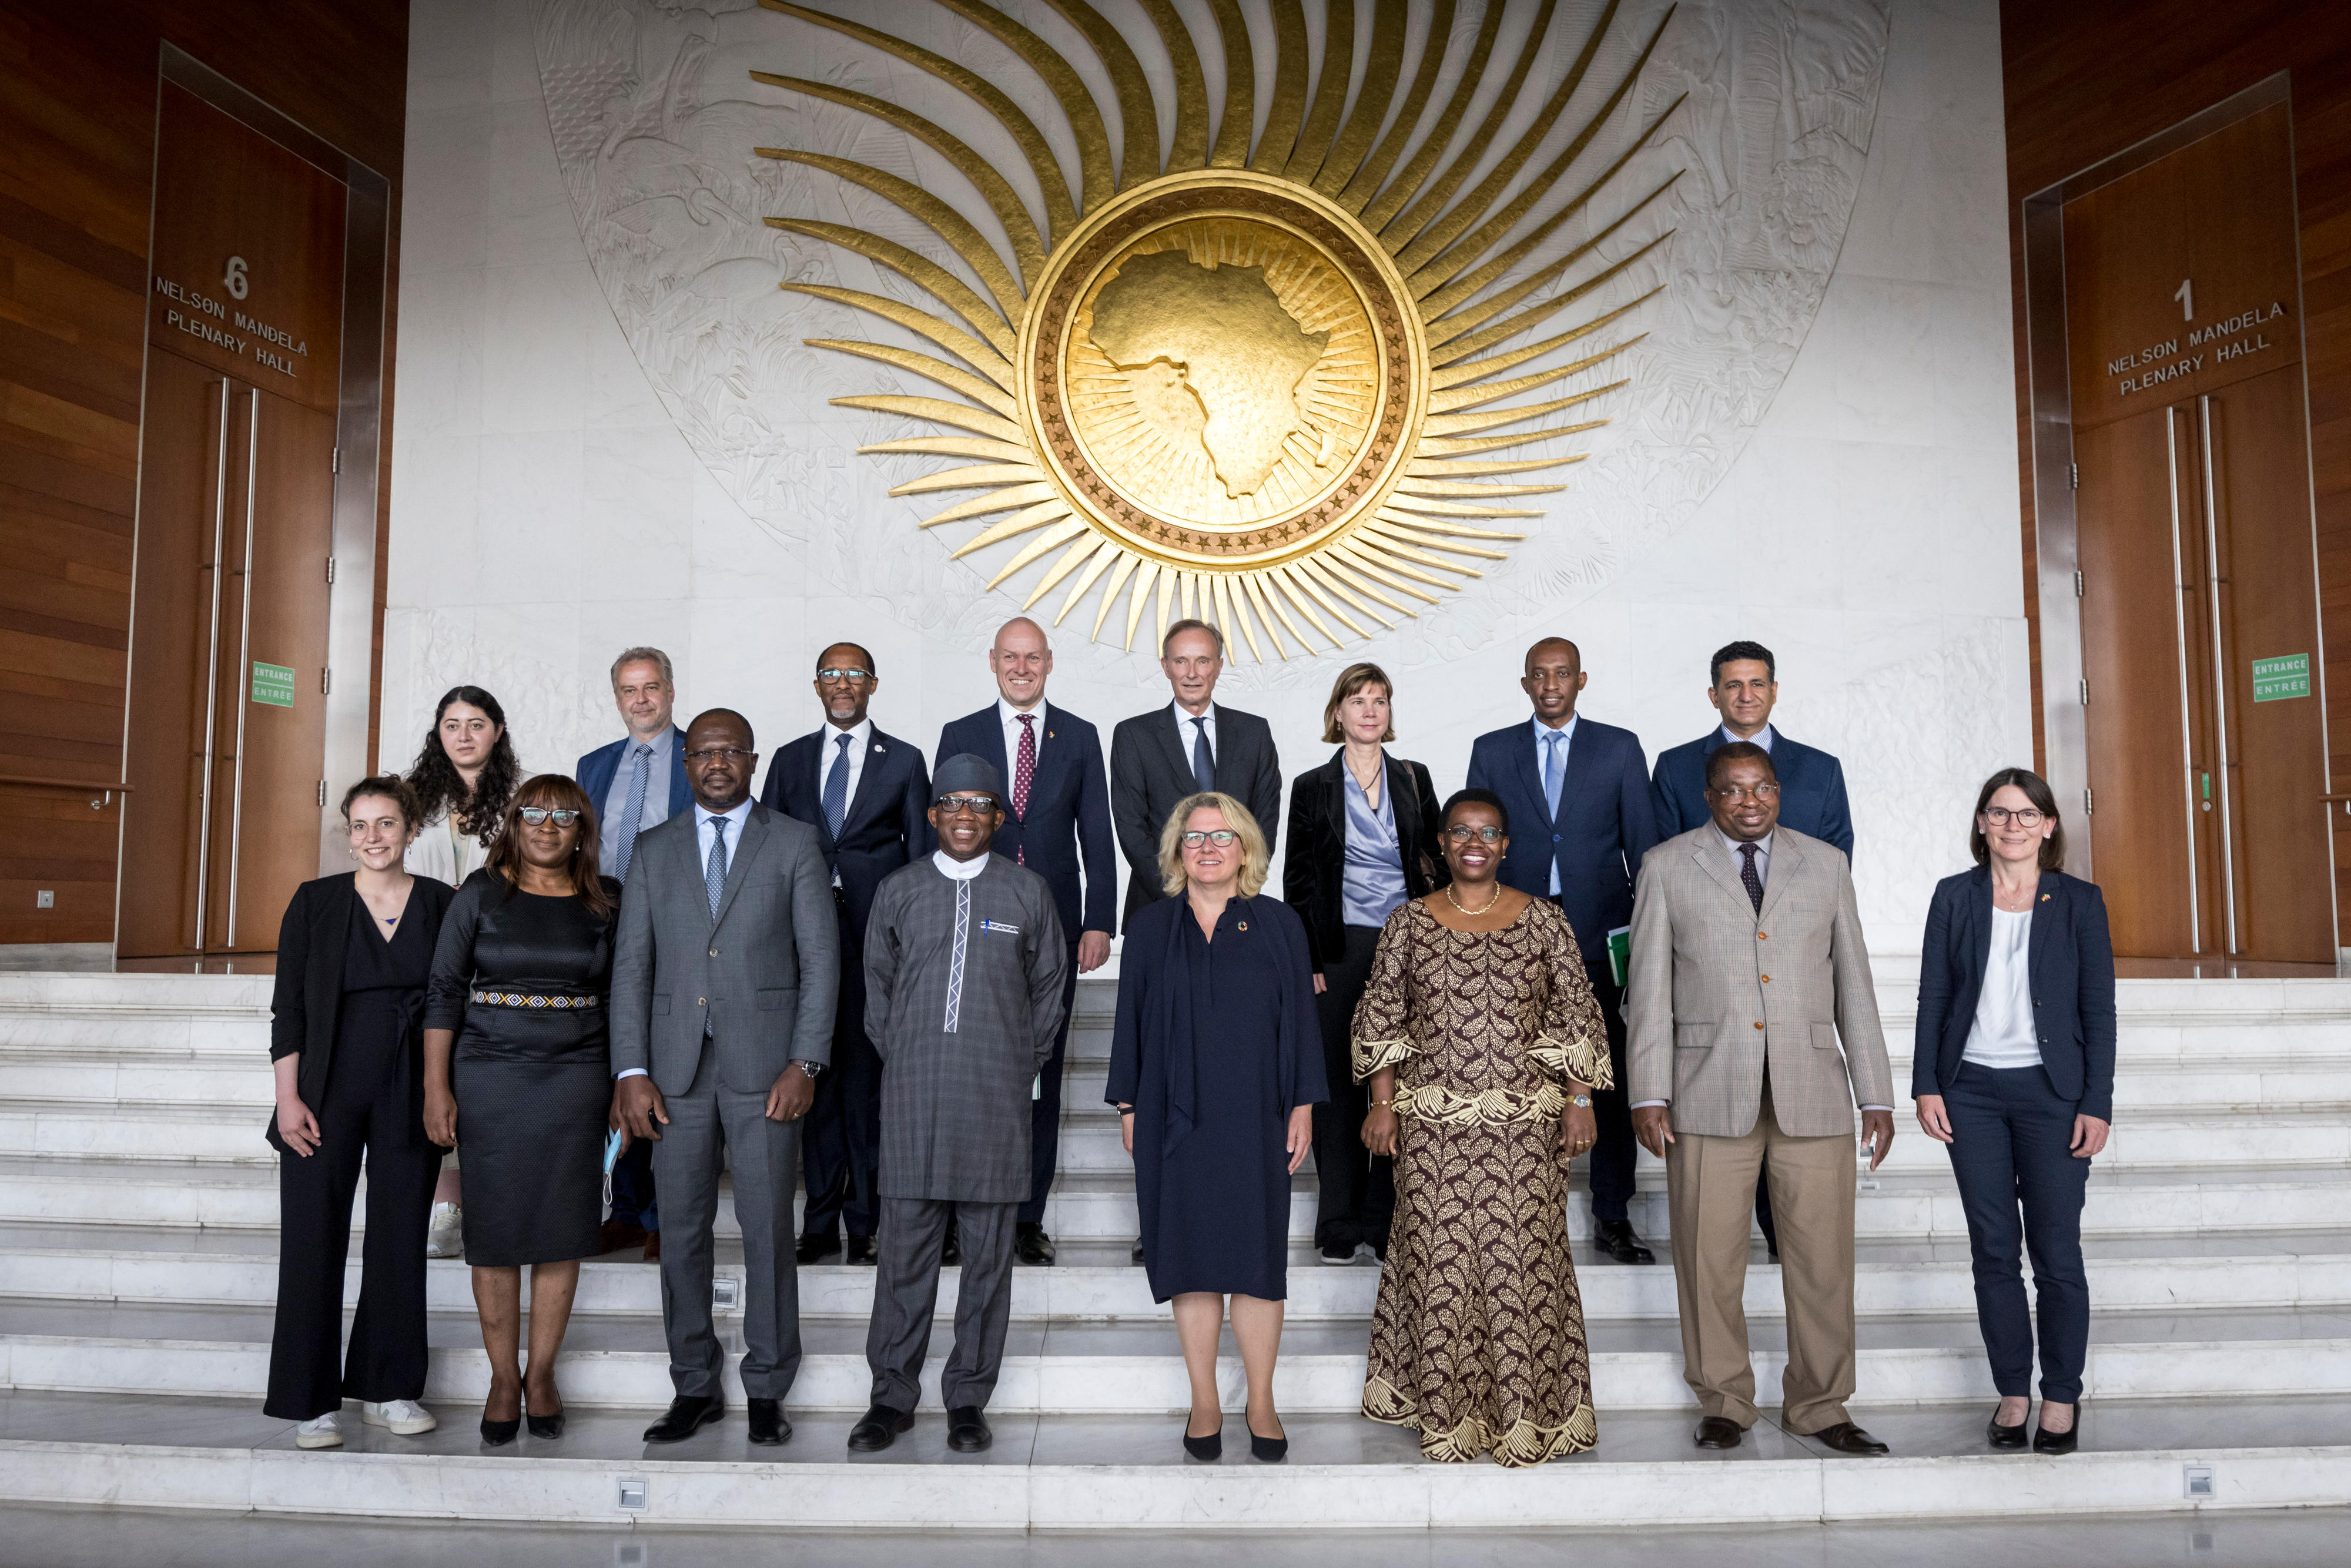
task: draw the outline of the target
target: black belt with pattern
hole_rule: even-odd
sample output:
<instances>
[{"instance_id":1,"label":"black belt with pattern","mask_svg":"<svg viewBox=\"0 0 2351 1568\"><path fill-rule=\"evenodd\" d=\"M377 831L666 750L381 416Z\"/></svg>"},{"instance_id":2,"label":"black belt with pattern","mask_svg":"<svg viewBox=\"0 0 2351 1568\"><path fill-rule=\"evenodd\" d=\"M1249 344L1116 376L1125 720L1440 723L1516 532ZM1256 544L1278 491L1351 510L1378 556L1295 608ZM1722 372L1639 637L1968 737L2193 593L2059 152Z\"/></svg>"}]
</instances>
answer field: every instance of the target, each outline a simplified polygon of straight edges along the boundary
<instances>
[{"instance_id":1,"label":"black belt with pattern","mask_svg":"<svg viewBox=\"0 0 2351 1568\"><path fill-rule=\"evenodd\" d=\"M572 1010L600 1008L603 1005L602 998L591 995L474 989L470 994L474 1005L506 1007L532 1009Z\"/></svg>"}]
</instances>

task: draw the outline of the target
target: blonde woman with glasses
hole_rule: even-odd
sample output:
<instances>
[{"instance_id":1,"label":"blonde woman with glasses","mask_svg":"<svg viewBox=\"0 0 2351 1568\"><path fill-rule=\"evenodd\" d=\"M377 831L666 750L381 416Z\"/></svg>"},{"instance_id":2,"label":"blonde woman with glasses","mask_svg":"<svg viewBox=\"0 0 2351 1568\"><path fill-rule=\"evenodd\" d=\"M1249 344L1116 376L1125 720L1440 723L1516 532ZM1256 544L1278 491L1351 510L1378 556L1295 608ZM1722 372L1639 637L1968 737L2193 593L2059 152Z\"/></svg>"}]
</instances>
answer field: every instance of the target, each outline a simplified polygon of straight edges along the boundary
<instances>
[{"instance_id":1,"label":"blonde woman with glasses","mask_svg":"<svg viewBox=\"0 0 2351 1568\"><path fill-rule=\"evenodd\" d=\"M1312 1107L1327 1097L1306 932L1295 911L1262 894L1270 855L1259 824L1235 798L1208 790L1181 800L1162 829L1158 862L1166 898L1138 907L1127 925L1107 1097L1121 1112L1125 1145L1134 1160L1144 1264L1155 1301L1172 1301L1192 1395L1183 1447L1196 1460L1220 1457L1222 1414L1217 1382L1217 1343L1228 1308L1247 1378L1246 1418L1253 1458L1274 1462L1286 1456L1287 1438L1272 1400L1272 1378L1284 1313L1291 1178L1311 1148Z\"/></svg>"}]
</instances>

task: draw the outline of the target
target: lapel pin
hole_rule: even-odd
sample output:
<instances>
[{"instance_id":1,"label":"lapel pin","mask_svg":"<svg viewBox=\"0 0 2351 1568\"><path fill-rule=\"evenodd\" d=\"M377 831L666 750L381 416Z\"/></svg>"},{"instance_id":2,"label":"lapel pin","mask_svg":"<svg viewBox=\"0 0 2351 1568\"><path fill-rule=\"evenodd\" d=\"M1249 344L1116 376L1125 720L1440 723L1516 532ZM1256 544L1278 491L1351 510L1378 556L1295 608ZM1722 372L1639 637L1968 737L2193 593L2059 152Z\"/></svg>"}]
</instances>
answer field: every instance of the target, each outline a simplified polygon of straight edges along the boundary
<instances>
[{"instance_id":1,"label":"lapel pin","mask_svg":"<svg viewBox=\"0 0 2351 1568\"><path fill-rule=\"evenodd\" d=\"M1236 930L1239 932L1246 932L1249 928L1248 924L1245 920L1237 923Z\"/></svg>"},{"instance_id":2,"label":"lapel pin","mask_svg":"<svg viewBox=\"0 0 2351 1568\"><path fill-rule=\"evenodd\" d=\"M2048 901L2053 896L2048 894L2043 894L2040 895L2041 901L2044 902Z\"/></svg>"}]
</instances>

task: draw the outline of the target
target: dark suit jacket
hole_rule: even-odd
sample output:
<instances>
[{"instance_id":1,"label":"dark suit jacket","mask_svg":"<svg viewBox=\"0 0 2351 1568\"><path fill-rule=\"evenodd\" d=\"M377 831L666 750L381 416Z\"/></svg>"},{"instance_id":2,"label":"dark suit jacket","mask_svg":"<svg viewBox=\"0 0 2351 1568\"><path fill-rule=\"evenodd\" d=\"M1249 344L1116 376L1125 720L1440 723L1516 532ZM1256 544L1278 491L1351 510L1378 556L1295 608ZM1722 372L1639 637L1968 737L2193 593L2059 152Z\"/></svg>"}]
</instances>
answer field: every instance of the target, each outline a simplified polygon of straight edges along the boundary
<instances>
[{"instance_id":1,"label":"dark suit jacket","mask_svg":"<svg viewBox=\"0 0 2351 1568\"><path fill-rule=\"evenodd\" d=\"M1107 786L1098 734L1093 725L1048 702L1040 705L1044 732L1027 814L1015 818L1008 795L1015 777L996 702L978 712L950 722L943 728L935 762L967 752L985 758L999 768L1007 790L1006 817L990 850L1043 877L1054 895L1064 935L1072 944L1085 931L1113 932L1116 876Z\"/></svg>"},{"instance_id":2,"label":"dark suit jacket","mask_svg":"<svg viewBox=\"0 0 2351 1568\"><path fill-rule=\"evenodd\" d=\"M1164 895L1158 860L1161 834L1176 804L1196 790L1188 732L1181 732L1169 706L1123 720L1114 728L1111 758L1112 817L1131 873L1123 909L1129 921L1139 906ZM1217 704L1214 706L1216 774L1218 791L1240 800L1255 818L1271 855L1278 842L1282 786L1278 753L1266 720Z\"/></svg>"},{"instance_id":3,"label":"dark suit jacket","mask_svg":"<svg viewBox=\"0 0 2351 1568\"><path fill-rule=\"evenodd\" d=\"M2079 1101L2078 1113L2111 1122L2117 1036L2115 964L2104 897L2096 884L2053 870L2042 872L2028 942L2029 977L2043 1069L2059 1098ZM1944 1093L1957 1076L1989 963L1993 909L1990 869L1981 865L1940 881L1929 904L1922 955L1912 1075L1912 1095Z\"/></svg>"},{"instance_id":4,"label":"dark suit jacket","mask_svg":"<svg viewBox=\"0 0 2351 1568\"><path fill-rule=\"evenodd\" d=\"M1587 967L1605 968L1607 933L1632 921L1635 880L1644 856L1660 839L1652 812L1645 757L1634 732L1579 716L1568 753L1556 820L1549 813L1531 717L1475 740L1466 786L1490 789L1504 800L1510 817L1510 846L1499 874L1502 883L1536 897L1548 897L1552 867L1558 867L1562 911L1569 918Z\"/></svg>"},{"instance_id":5,"label":"dark suit jacket","mask_svg":"<svg viewBox=\"0 0 2351 1568\"><path fill-rule=\"evenodd\" d=\"M582 756L576 766L574 778L587 795L600 819L611 785L632 737L625 737ZM668 815L673 818L686 813L693 799L684 766L684 733L673 725L672 773L669 789Z\"/></svg>"},{"instance_id":6,"label":"dark suit jacket","mask_svg":"<svg viewBox=\"0 0 2351 1568\"><path fill-rule=\"evenodd\" d=\"M1774 730L1771 754L1781 790L1779 824L1834 845L1852 860L1854 837L1845 784L1838 758L1797 742ZM1651 781L1654 810L1660 838L1669 838L1708 822L1712 817L1704 799L1706 759L1727 742L1719 724L1704 737L1661 752Z\"/></svg>"},{"instance_id":7,"label":"dark suit jacket","mask_svg":"<svg viewBox=\"0 0 2351 1568\"><path fill-rule=\"evenodd\" d=\"M301 1100L315 1113L323 1107L336 1037L343 973L354 901L352 874L340 872L303 883L297 890L281 922L272 1000L271 1060L300 1052L297 1083ZM427 948L437 943L440 926L457 890L434 877L414 876L404 921L421 923ZM422 989L411 1034L421 1034ZM276 1142L274 1117L269 1136Z\"/></svg>"},{"instance_id":8,"label":"dark suit jacket","mask_svg":"<svg viewBox=\"0 0 2351 1568\"><path fill-rule=\"evenodd\" d=\"M1283 873L1283 898L1299 915L1308 934L1310 953L1317 972L1344 954L1345 926L1343 892L1347 822L1346 791L1356 787L1347 773L1343 747L1325 764L1298 777L1292 784L1288 827L1290 848ZM1382 794L1392 803L1407 897L1418 898L1450 880L1437 836L1438 806L1428 770L1420 763L1387 756Z\"/></svg>"},{"instance_id":9,"label":"dark suit jacket","mask_svg":"<svg viewBox=\"0 0 2351 1568\"><path fill-rule=\"evenodd\" d=\"M918 746L872 729L853 798L847 804L840 841L833 840L822 808L821 772L831 765L835 730L829 726L788 744L771 760L759 798L761 805L814 827L830 873L838 875L848 918L847 937L851 955L859 952L875 892L884 876L935 849L935 839L926 817L931 794L929 775Z\"/></svg>"}]
</instances>

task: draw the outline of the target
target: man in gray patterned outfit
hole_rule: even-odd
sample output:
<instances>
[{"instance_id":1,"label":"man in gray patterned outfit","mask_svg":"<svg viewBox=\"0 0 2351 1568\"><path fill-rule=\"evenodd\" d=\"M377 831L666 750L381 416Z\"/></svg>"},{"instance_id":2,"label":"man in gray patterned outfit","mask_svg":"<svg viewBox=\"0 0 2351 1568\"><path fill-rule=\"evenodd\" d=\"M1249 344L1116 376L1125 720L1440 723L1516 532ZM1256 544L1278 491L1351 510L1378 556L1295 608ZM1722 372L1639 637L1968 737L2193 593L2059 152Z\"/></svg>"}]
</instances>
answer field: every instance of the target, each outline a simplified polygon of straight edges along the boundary
<instances>
[{"instance_id":1,"label":"man in gray patterned outfit","mask_svg":"<svg viewBox=\"0 0 2351 1568\"><path fill-rule=\"evenodd\" d=\"M939 760L928 817L940 844L934 855L894 871L879 885L865 935L866 1033L883 1061L878 1270L866 1354L873 1374L872 1406L848 1437L852 1451L879 1451L911 1427L935 1311L946 1225L954 1218L963 1249L953 1349L941 1379L953 1449L979 1452L993 1440L983 1411L997 1381L1008 1324L1017 1207L1029 1196L1033 1082L1051 1053L1061 1017L1066 946L1051 890L1040 875L988 852L1006 799L996 765L965 753Z\"/></svg>"}]
</instances>

